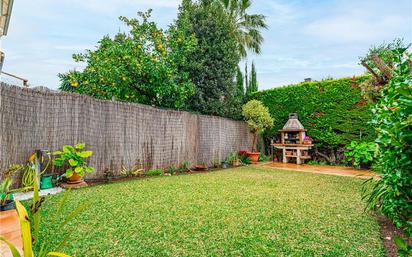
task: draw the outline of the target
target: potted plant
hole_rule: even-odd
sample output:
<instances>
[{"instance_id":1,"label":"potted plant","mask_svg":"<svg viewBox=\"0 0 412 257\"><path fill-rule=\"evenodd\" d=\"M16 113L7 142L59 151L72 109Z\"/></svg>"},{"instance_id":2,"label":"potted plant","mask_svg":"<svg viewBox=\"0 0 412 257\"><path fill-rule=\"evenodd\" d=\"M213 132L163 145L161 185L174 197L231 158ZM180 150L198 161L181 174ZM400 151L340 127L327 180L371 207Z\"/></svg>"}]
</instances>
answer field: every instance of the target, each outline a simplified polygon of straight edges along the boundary
<instances>
[{"instance_id":1,"label":"potted plant","mask_svg":"<svg viewBox=\"0 0 412 257\"><path fill-rule=\"evenodd\" d=\"M191 164L189 160L186 160L182 161L180 170L178 171L181 172L191 172Z\"/></svg>"},{"instance_id":2,"label":"potted plant","mask_svg":"<svg viewBox=\"0 0 412 257\"><path fill-rule=\"evenodd\" d=\"M303 143L307 145L308 145L312 144L312 140L309 136L305 136L304 139Z\"/></svg>"},{"instance_id":3,"label":"potted plant","mask_svg":"<svg viewBox=\"0 0 412 257\"><path fill-rule=\"evenodd\" d=\"M257 150L257 142L258 134L263 131L263 130L272 126L274 121L270 115L268 108L263 105L260 101L256 100L252 100L245 104L242 108L242 113L248 125L253 136L251 151L247 153L253 163L257 163L259 159L260 154Z\"/></svg>"},{"instance_id":4,"label":"potted plant","mask_svg":"<svg viewBox=\"0 0 412 257\"><path fill-rule=\"evenodd\" d=\"M235 152L231 152L228 157L228 159L231 165L235 167L239 166L240 164L240 160L238 154Z\"/></svg>"},{"instance_id":5,"label":"potted plant","mask_svg":"<svg viewBox=\"0 0 412 257\"><path fill-rule=\"evenodd\" d=\"M202 163L195 165L195 169L198 170L207 170L208 169L208 165L205 163Z\"/></svg>"},{"instance_id":6,"label":"potted plant","mask_svg":"<svg viewBox=\"0 0 412 257\"><path fill-rule=\"evenodd\" d=\"M221 162L221 168L224 169L228 168L229 166L229 164L227 160L225 160Z\"/></svg>"},{"instance_id":7,"label":"potted plant","mask_svg":"<svg viewBox=\"0 0 412 257\"><path fill-rule=\"evenodd\" d=\"M87 165L84 159L92 156L93 152L91 151L83 151L86 145L83 143L81 143L74 146L75 147L68 145L64 145L62 151L57 151L52 154L55 156L57 156L57 158L53 160L53 164L59 167L65 165L63 164L68 164L70 168L67 169L65 173L68 179L68 183L75 184L82 182L82 178L84 177L85 173L90 173L94 172L94 168Z\"/></svg>"},{"instance_id":8,"label":"potted plant","mask_svg":"<svg viewBox=\"0 0 412 257\"><path fill-rule=\"evenodd\" d=\"M13 179L12 178L13 174L22 169L23 167L22 165L18 165L14 164L16 165L11 165L4 173L3 178L0 184L0 211L5 211L10 210L15 208L15 204L13 194L13 192L21 191L25 189L25 188L21 189L17 189L11 190L11 187L13 183Z\"/></svg>"}]
</instances>

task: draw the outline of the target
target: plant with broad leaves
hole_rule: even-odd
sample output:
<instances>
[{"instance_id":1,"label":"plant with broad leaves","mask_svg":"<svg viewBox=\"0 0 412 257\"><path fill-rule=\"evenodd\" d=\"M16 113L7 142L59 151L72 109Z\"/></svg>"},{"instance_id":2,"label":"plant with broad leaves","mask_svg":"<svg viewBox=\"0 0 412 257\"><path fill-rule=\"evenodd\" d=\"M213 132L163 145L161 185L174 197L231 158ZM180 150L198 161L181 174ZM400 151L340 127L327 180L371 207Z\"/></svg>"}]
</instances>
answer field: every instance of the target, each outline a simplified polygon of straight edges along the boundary
<instances>
[{"instance_id":1,"label":"plant with broad leaves","mask_svg":"<svg viewBox=\"0 0 412 257\"><path fill-rule=\"evenodd\" d=\"M71 167L66 170L66 176L71 177L75 173L82 177L87 173L91 173L94 172L94 168L87 165L84 159L88 158L88 157L92 156L93 152L91 151L84 151L85 145L84 143L80 143L74 146L64 145L61 151L57 151L52 154L58 157L53 160L53 164L60 167L67 163Z\"/></svg>"},{"instance_id":2,"label":"plant with broad leaves","mask_svg":"<svg viewBox=\"0 0 412 257\"><path fill-rule=\"evenodd\" d=\"M346 158L346 161L352 163L353 166L359 168L363 165L371 165L375 159L375 157L377 153L377 144L373 142L362 142L352 141L350 145L346 147L347 151L346 150L344 154Z\"/></svg>"},{"instance_id":3,"label":"plant with broad leaves","mask_svg":"<svg viewBox=\"0 0 412 257\"><path fill-rule=\"evenodd\" d=\"M393 76L389 81L389 83L382 88L380 99L373 110L374 114L373 124L376 128L378 136L376 142L379 146L378 162L383 174L378 182L374 184L371 191L366 186L364 197L367 200L369 208L378 208L381 212L392 220L396 227L404 229L406 235L412 237L412 129L412 54L407 52L407 48L400 47L391 51L394 57L394 63Z\"/></svg>"}]
</instances>

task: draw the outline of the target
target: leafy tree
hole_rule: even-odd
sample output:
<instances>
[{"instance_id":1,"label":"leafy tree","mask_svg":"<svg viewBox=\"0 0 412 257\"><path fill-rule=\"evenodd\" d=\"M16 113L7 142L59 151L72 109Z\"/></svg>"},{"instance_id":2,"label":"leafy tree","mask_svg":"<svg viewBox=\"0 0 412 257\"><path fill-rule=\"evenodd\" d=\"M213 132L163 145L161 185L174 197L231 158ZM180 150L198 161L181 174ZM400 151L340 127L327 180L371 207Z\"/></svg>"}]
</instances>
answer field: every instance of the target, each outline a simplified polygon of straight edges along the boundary
<instances>
[{"instance_id":1,"label":"leafy tree","mask_svg":"<svg viewBox=\"0 0 412 257\"><path fill-rule=\"evenodd\" d=\"M259 54L261 51L261 45L263 42L263 37L260 31L262 29L266 29L267 25L265 21L265 16L260 14L249 14L247 13L252 4L252 0L215 0L215 3L224 9L230 18L232 25L234 37L236 38L237 46L239 53L242 57L247 57L247 50L250 50L255 53Z\"/></svg>"},{"instance_id":2,"label":"leafy tree","mask_svg":"<svg viewBox=\"0 0 412 257\"><path fill-rule=\"evenodd\" d=\"M198 43L195 51L191 52L187 55L186 62L180 68L184 73L188 73L195 86L195 93L189 100L188 105L188 109L206 114L216 115L234 118L240 118L241 103L236 98L238 90L234 81L237 73L237 66L240 60L240 57L237 51L237 44L231 33L233 29L229 18L221 9L207 1L193 2L189 0L184 0L179 8L179 12L176 24L180 31L185 31L185 36L194 35Z\"/></svg>"},{"instance_id":3,"label":"leafy tree","mask_svg":"<svg viewBox=\"0 0 412 257\"><path fill-rule=\"evenodd\" d=\"M252 152L257 152L257 137L259 133L263 131L263 130L272 126L274 121L270 115L269 109L265 106L260 101L256 100L252 100L245 104L242 108L242 113L250 129L251 133L253 133Z\"/></svg>"},{"instance_id":4,"label":"leafy tree","mask_svg":"<svg viewBox=\"0 0 412 257\"><path fill-rule=\"evenodd\" d=\"M72 55L76 62L85 62L86 66L83 71L71 71L59 75L61 82L60 89L64 91L75 92L103 99L110 99L115 98L119 100L153 105L172 108L183 108L187 100L194 92L194 87L189 78L189 73L179 68L186 62L186 57L195 49L196 39L192 36L179 31L176 26L172 26L166 31L158 28L154 22L149 21L151 10L145 13L138 12L140 19L119 17L131 30L127 33L118 33L113 39L107 36L100 40L96 50L88 50L84 53Z\"/></svg>"}]
</instances>

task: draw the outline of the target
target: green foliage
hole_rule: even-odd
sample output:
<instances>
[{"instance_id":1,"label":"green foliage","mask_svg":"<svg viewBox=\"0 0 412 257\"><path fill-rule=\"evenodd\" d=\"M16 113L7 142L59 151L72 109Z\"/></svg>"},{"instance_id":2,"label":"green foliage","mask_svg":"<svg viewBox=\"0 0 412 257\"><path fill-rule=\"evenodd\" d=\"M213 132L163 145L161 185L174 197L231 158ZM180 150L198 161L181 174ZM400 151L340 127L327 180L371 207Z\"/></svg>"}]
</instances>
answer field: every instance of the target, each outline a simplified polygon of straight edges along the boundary
<instances>
[{"instance_id":1,"label":"green foliage","mask_svg":"<svg viewBox=\"0 0 412 257\"><path fill-rule=\"evenodd\" d=\"M191 165L190 161L186 160L184 160L183 162L182 160L181 167L181 171L184 172L190 171L190 167Z\"/></svg>"},{"instance_id":2,"label":"green foliage","mask_svg":"<svg viewBox=\"0 0 412 257\"><path fill-rule=\"evenodd\" d=\"M251 164L251 160L250 157L249 157L246 155L240 155L239 158L242 164L246 165Z\"/></svg>"},{"instance_id":3,"label":"green foliage","mask_svg":"<svg viewBox=\"0 0 412 257\"><path fill-rule=\"evenodd\" d=\"M250 130L254 135L252 146L252 152L257 152L256 146L257 142L257 134L261 132L265 129L270 128L273 124L274 121L270 115L268 108L261 103L260 101L256 100L251 100L244 105L243 105L242 109L242 113L245 119L248 124Z\"/></svg>"},{"instance_id":4,"label":"green foliage","mask_svg":"<svg viewBox=\"0 0 412 257\"><path fill-rule=\"evenodd\" d=\"M346 147L347 151L346 150L344 154L345 154L346 160L347 161L352 163L352 165L358 168L362 165L368 165L368 166L372 165L377 151L377 147L376 143L372 142L363 142L353 141Z\"/></svg>"},{"instance_id":5,"label":"green foliage","mask_svg":"<svg viewBox=\"0 0 412 257\"><path fill-rule=\"evenodd\" d=\"M93 152L91 151L83 151L86 145L84 143L80 143L74 146L64 145L61 151L57 151L52 154L58 157L53 160L54 165L59 167L67 164L71 167L66 170L66 177L70 177L76 172L79 176L83 177L86 173L90 173L94 172L94 168L87 165L86 161L84 159L88 158L88 157L92 156Z\"/></svg>"},{"instance_id":6,"label":"green foliage","mask_svg":"<svg viewBox=\"0 0 412 257\"><path fill-rule=\"evenodd\" d=\"M0 205L2 205L6 204L6 201L9 200L10 200L10 188L13 182L11 178L3 178L0 184Z\"/></svg>"},{"instance_id":7,"label":"green foliage","mask_svg":"<svg viewBox=\"0 0 412 257\"><path fill-rule=\"evenodd\" d=\"M242 58L247 56L247 49L254 53L260 54L261 50L261 45L263 42L263 37L260 30L267 29L264 15L256 14L249 14L248 12L252 4L252 0L215 0L214 2L218 4L219 8L222 8L230 18L229 20L231 23L233 29L232 34L236 40L238 52Z\"/></svg>"},{"instance_id":8,"label":"green foliage","mask_svg":"<svg viewBox=\"0 0 412 257\"><path fill-rule=\"evenodd\" d=\"M186 100L193 94L194 89L187 72L178 69L186 60L188 53L192 52L197 40L191 35L186 35L174 26L165 31L157 27L156 23L149 21L151 10L145 13L138 12L140 19L131 19L124 17L119 17L131 30L127 33L118 33L113 39L107 36L100 40L96 50L88 50L84 53L72 56L76 62L83 62L87 64L83 71L72 71L59 75L61 82L60 89L64 91L75 92L103 99L115 99L123 101L140 103L172 108L184 108Z\"/></svg>"},{"instance_id":9,"label":"green foliage","mask_svg":"<svg viewBox=\"0 0 412 257\"><path fill-rule=\"evenodd\" d=\"M389 67L393 68L398 58L397 54L395 53L397 49L403 48L407 48L408 47L404 40L399 38L400 39L396 39L389 43L383 43L380 45L376 46L372 46L368 51L366 55L359 58L360 62L360 64L365 63L370 67L374 70L373 71L382 76L381 72L376 66L372 59L372 56L375 55L379 56Z\"/></svg>"},{"instance_id":10,"label":"green foliage","mask_svg":"<svg viewBox=\"0 0 412 257\"><path fill-rule=\"evenodd\" d=\"M260 101L256 100L252 100L248 102L242 107L242 113L245 118L252 133L257 133L262 131L267 128L270 128L273 124L274 121L270 115L268 108L261 103Z\"/></svg>"},{"instance_id":11,"label":"green foliage","mask_svg":"<svg viewBox=\"0 0 412 257\"><path fill-rule=\"evenodd\" d=\"M239 156L237 152L233 152L229 153L229 154L227 158L227 160L230 164L231 163L234 161L239 160Z\"/></svg>"},{"instance_id":12,"label":"green foliage","mask_svg":"<svg viewBox=\"0 0 412 257\"><path fill-rule=\"evenodd\" d=\"M140 176L144 171L142 167L142 166L139 161L136 164L129 168L124 167L126 166L122 166L120 171L120 175L124 177L129 177ZM108 173L107 175L109 175ZM112 175L111 173L110 175Z\"/></svg>"},{"instance_id":13,"label":"green foliage","mask_svg":"<svg viewBox=\"0 0 412 257\"><path fill-rule=\"evenodd\" d=\"M401 257L408 257L412 256L412 246L407 244L407 243L405 240L398 236L395 236L394 241L395 243L398 248L398 255Z\"/></svg>"},{"instance_id":14,"label":"green foliage","mask_svg":"<svg viewBox=\"0 0 412 257\"><path fill-rule=\"evenodd\" d=\"M268 156L261 154L259 157L258 161L260 162L269 161L271 160L271 156Z\"/></svg>"},{"instance_id":15,"label":"green foliage","mask_svg":"<svg viewBox=\"0 0 412 257\"><path fill-rule=\"evenodd\" d=\"M370 207L374 209L377 205L382 213L390 218L398 228L404 228L407 236L412 237L412 206L411 202L412 196L412 94L412 78L410 62L412 58L412 54L407 52L405 48L399 48L391 51L395 58L394 75L387 85L383 87L380 100L376 105L374 109L373 124L376 128L378 138L376 141L379 146L379 152L378 161L383 174L372 190L366 196Z\"/></svg>"},{"instance_id":16,"label":"green foliage","mask_svg":"<svg viewBox=\"0 0 412 257\"><path fill-rule=\"evenodd\" d=\"M237 96L236 96L243 104L243 102L245 98L245 91L243 75L238 65L237 70L236 78L237 92Z\"/></svg>"},{"instance_id":17,"label":"green foliage","mask_svg":"<svg viewBox=\"0 0 412 257\"><path fill-rule=\"evenodd\" d=\"M11 193L18 191L18 189L14 190L10 189L13 183L13 178L12 178L14 174L23 168L23 166L21 165L13 164L5 171L4 171L2 179L0 183L0 205L5 205L7 200L11 200Z\"/></svg>"},{"instance_id":18,"label":"green foliage","mask_svg":"<svg viewBox=\"0 0 412 257\"><path fill-rule=\"evenodd\" d=\"M157 176L165 174L163 173L165 172L161 169L150 169L152 170L145 171L144 175L145 174L147 176Z\"/></svg>"},{"instance_id":19,"label":"green foliage","mask_svg":"<svg viewBox=\"0 0 412 257\"><path fill-rule=\"evenodd\" d=\"M374 76L369 77L371 78L360 84L362 91L362 95L367 99L371 99L375 100L379 99L380 95L381 88L386 84L388 79L387 74L384 74L383 70L379 69L375 62L373 57L379 57L385 64L389 69L393 69L397 58L396 54L394 54L394 50L408 47L403 39L396 39L389 43L383 43L377 46L372 46L368 51L366 55L359 58L361 65L368 69L368 73Z\"/></svg>"},{"instance_id":20,"label":"green foliage","mask_svg":"<svg viewBox=\"0 0 412 257\"><path fill-rule=\"evenodd\" d=\"M167 169L168 170L166 171L172 175L178 172L178 171L177 167L173 164Z\"/></svg>"},{"instance_id":21,"label":"green foliage","mask_svg":"<svg viewBox=\"0 0 412 257\"><path fill-rule=\"evenodd\" d=\"M252 68L250 76L250 80L246 89L246 97L248 98L254 93L258 91L258 86L256 70L254 62L252 62Z\"/></svg>"},{"instance_id":22,"label":"green foliage","mask_svg":"<svg viewBox=\"0 0 412 257\"><path fill-rule=\"evenodd\" d=\"M237 51L237 43L232 34L233 29L229 18L222 9L215 5L212 5L206 1L196 2L185 0L180 7L176 27L187 36L194 35L198 42L195 50L187 54L184 64L179 67L181 71L188 74L195 87L195 94L188 100L189 110L211 115L215 115L240 119L240 110L243 100L238 98L238 90L234 80L235 78L240 57Z\"/></svg>"},{"instance_id":23,"label":"green foliage","mask_svg":"<svg viewBox=\"0 0 412 257\"><path fill-rule=\"evenodd\" d=\"M70 234L66 235L61 241L56 241L57 236L54 232L53 237L54 243L51 243L48 238L39 238L41 214L41 208L45 198L39 198L37 181L35 178L33 185L34 194L33 195L32 204L30 208L31 219L25 207L17 200L16 203L16 209L19 219L21 230L21 237L23 246L22 248L24 257L44 257L48 256L65 257L70 257L70 256L60 252L61 248L65 246L69 238ZM88 205L83 204L74 209L71 213L68 213L55 231L61 231L67 223L68 223L83 211ZM2 236L0 236L0 240L6 243L12 253L12 257L20 257L22 256L15 245ZM58 216L59 216L68 197L69 190L64 193L63 199L60 202L57 209L53 209L53 213ZM35 256L33 253L33 249L37 250ZM54 226L57 222L55 221L51 222Z\"/></svg>"},{"instance_id":24,"label":"green foliage","mask_svg":"<svg viewBox=\"0 0 412 257\"><path fill-rule=\"evenodd\" d=\"M367 79L368 76L345 78L341 79L309 82L305 82L293 85L261 91L254 94L253 98L261 101L264 105L268 107L272 117L277 121L272 128L266 132L268 137L274 137L283 126L288 119L288 113L298 113L299 119L307 131L307 133L313 140L319 150L329 151L331 155L336 153L337 150L344 147L354 140L372 142L375 138L375 133L373 127L368 123L372 116L371 109L373 105L363 99L358 85Z\"/></svg>"}]
</instances>

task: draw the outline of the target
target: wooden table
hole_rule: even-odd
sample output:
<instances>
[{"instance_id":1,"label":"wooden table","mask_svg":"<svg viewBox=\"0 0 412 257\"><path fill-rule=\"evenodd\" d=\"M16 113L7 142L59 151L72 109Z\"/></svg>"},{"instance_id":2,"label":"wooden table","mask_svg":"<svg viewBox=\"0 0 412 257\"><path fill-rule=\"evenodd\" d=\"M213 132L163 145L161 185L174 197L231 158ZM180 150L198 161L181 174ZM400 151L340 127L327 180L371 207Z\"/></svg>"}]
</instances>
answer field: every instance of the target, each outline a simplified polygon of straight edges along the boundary
<instances>
[{"instance_id":1,"label":"wooden table","mask_svg":"<svg viewBox=\"0 0 412 257\"><path fill-rule=\"evenodd\" d=\"M282 160L283 164L288 162L288 158L296 158L296 162L297 164L301 164L305 159L309 159L311 158L308 154L307 156L303 155L301 151L304 150L308 150L312 148L313 144L282 144L274 143L276 144L271 144L273 148L282 149ZM286 154L286 150L296 150L297 155L288 155Z\"/></svg>"},{"instance_id":2,"label":"wooden table","mask_svg":"<svg viewBox=\"0 0 412 257\"><path fill-rule=\"evenodd\" d=\"M20 251L21 255L23 255L22 247L23 248L21 232L21 228L17 212L14 208L14 210L10 210L2 212L0 212L0 235L4 237L8 240ZM12 257L11 253L8 246L4 242L0 242L0 257Z\"/></svg>"}]
</instances>

